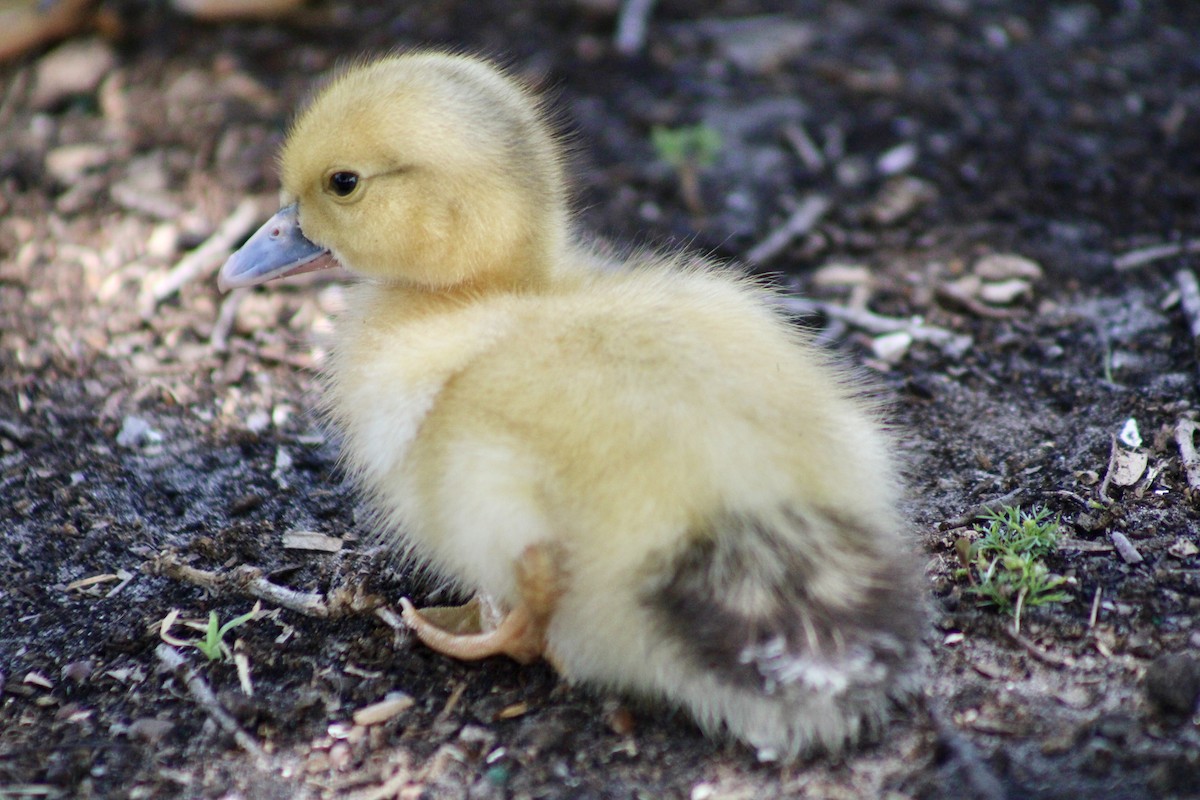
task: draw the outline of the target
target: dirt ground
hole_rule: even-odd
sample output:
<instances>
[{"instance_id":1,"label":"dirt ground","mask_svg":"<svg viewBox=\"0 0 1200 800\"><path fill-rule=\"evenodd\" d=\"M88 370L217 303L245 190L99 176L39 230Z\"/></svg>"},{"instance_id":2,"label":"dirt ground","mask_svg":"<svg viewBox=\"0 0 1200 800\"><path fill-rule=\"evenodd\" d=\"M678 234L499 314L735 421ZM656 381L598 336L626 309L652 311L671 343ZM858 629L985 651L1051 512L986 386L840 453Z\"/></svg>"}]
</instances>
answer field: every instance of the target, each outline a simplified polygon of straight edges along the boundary
<instances>
[{"instance_id":1,"label":"dirt ground","mask_svg":"<svg viewBox=\"0 0 1200 800\"><path fill-rule=\"evenodd\" d=\"M1200 491L1187 480L1192 434L1175 430L1197 416L1197 318L1191 299L1200 230L1200 5L1142 0L1060 3L939 0L659 2L639 55L614 51L615 2L315 2L284 22L201 24L163 6L128 1L105 4L99 29L0 70L0 797L487 798L1200 798ZM398 599L447 600L372 544L364 510L336 465L337 441L313 417L324 332L340 301L337 283L316 278L224 298L214 286L216 265L275 205L274 155L290 112L325 71L356 55L423 43L492 53L547 90L572 141L581 227L614 243L691 247L771 273L810 302L806 323L883 387L910 476L909 518L929 568L928 701L871 747L786 768L758 763L746 749L706 740L683 718L562 685L549 668L494 660L466 666L429 653L368 609L324 619L264 601L263 615L225 635L235 658L210 661L194 648L164 645L163 619L227 621L252 609L254 576L345 608ZM1066 536L1047 566L1067 578L1070 601L1023 610L1020 629L965 591L954 547L981 505L999 498L1060 513ZM721 134L711 161L672 168L651 145L652 128L690 125ZM355 724L355 714L396 692L393 713L374 725ZM205 587L182 567L235 578ZM167 637L200 637L177 620Z\"/></svg>"}]
</instances>

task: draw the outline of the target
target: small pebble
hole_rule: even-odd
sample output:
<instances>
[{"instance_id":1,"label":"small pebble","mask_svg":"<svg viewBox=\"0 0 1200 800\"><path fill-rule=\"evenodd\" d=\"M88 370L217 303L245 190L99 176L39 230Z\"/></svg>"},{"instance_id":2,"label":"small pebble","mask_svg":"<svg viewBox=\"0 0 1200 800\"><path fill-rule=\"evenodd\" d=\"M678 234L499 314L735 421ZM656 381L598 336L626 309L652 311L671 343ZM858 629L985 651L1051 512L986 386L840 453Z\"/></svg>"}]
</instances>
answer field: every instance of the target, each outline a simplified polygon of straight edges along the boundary
<instances>
[{"instance_id":1,"label":"small pebble","mask_svg":"<svg viewBox=\"0 0 1200 800\"><path fill-rule=\"evenodd\" d=\"M974 265L972 270L975 275L985 280L992 281L1001 281L1016 278L1036 281L1043 276L1043 270L1038 263L1019 255L1011 254L990 254L979 259Z\"/></svg>"},{"instance_id":2,"label":"small pebble","mask_svg":"<svg viewBox=\"0 0 1200 800\"><path fill-rule=\"evenodd\" d=\"M1144 681L1145 692L1150 703L1164 713L1174 715L1187 715L1196 710L1200 694L1200 659L1188 653L1175 653L1163 655L1154 660L1146 670Z\"/></svg>"},{"instance_id":3,"label":"small pebble","mask_svg":"<svg viewBox=\"0 0 1200 800\"><path fill-rule=\"evenodd\" d=\"M881 360L891 364L898 364L903 360L913 342L912 335L904 331L896 331L875 337L872 341L871 348L874 355Z\"/></svg>"},{"instance_id":4,"label":"small pebble","mask_svg":"<svg viewBox=\"0 0 1200 800\"><path fill-rule=\"evenodd\" d=\"M135 449L145 444L161 442L162 438L161 434L153 429L145 419L133 415L129 415L124 418L121 429L116 438L116 443L122 447Z\"/></svg>"}]
</instances>

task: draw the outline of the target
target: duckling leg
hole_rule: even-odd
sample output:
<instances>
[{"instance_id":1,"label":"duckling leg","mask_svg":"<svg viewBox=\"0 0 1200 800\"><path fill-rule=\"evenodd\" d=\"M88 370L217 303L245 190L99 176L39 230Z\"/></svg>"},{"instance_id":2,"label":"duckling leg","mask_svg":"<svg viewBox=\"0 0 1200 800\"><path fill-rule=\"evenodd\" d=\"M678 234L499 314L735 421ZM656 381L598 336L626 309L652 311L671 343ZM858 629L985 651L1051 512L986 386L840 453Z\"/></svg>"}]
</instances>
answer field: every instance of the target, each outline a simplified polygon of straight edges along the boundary
<instances>
[{"instance_id":1,"label":"duckling leg","mask_svg":"<svg viewBox=\"0 0 1200 800\"><path fill-rule=\"evenodd\" d=\"M406 598L400 599L403 619L422 642L435 651L463 660L477 660L496 655L506 655L523 664L532 663L546 652L546 630L561 592L561 565L556 548L546 544L528 546L513 566L520 600L492 629L476 633L458 633L440 626L427 617ZM467 610L471 603L460 608Z\"/></svg>"}]
</instances>

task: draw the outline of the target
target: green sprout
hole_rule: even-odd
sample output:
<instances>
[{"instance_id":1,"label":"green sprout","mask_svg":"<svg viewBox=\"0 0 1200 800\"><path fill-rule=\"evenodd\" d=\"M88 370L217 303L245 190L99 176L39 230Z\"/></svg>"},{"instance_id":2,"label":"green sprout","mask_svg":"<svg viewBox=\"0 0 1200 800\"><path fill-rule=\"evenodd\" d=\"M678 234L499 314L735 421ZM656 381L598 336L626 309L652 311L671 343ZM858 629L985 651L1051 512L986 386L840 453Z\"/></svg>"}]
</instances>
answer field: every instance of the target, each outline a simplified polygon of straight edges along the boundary
<instances>
[{"instance_id":1,"label":"green sprout","mask_svg":"<svg viewBox=\"0 0 1200 800\"><path fill-rule=\"evenodd\" d=\"M249 621L255 617L258 611L257 607L246 614L236 617L221 625L216 611L211 611L203 640L197 640L191 643L198 649L211 661L219 660L223 656L227 659L231 658L229 648L224 641L224 636L231 630Z\"/></svg>"},{"instance_id":2,"label":"green sprout","mask_svg":"<svg viewBox=\"0 0 1200 800\"><path fill-rule=\"evenodd\" d=\"M670 128L655 125L651 131L651 142L659 158L669 164L677 173L684 202L695 215L703 215L704 211L699 182L699 171L712 166L722 146L721 134L714 128L705 124Z\"/></svg>"},{"instance_id":3,"label":"green sprout","mask_svg":"<svg viewBox=\"0 0 1200 800\"><path fill-rule=\"evenodd\" d=\"M1016 506L1006 506L1000 509L979 514L988 526L975 525L975 530L983 536L973 543L963 537L955 544L963 568L958 571L959 577L966 577L972 585L966 591L978 597L981 604L992 606L1013 616L1015 629L1019 632L1022 608L1068 601L1072 596L1063 589L1068 579L1050 572L1042 559L1057 549L1061 531L1060 520L1043 507L1037 505L1027 513Z\"/></svg>"}]
</instances>

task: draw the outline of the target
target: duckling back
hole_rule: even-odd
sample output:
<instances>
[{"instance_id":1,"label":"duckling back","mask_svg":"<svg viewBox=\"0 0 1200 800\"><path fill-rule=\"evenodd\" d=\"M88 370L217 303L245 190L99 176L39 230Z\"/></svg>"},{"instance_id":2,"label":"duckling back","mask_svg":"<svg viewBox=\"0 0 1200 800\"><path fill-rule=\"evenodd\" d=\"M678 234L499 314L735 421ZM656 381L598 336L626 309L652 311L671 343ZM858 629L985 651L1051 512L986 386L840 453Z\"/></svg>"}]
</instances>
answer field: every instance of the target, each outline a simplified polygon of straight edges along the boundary
<instances>
[{"instance_id":1,"label":"duckling back","mask_svg":"<svg viewBox=\"0 0 1200 800\"><path fill-rule=\"evenodd\" d=\"M511 607L520 601L510 566L531 543L553 540L563 551L564 588L547 633L547 655L567 679L680 704L709 732L733 734L767 757L789 758L819 750L836 751L870 733L911 688L921 616L917 583L895 507L899 486L872 406L858 399L854 386L765 303L765 295L743 279L708 266L653 259L620 271L584 272L554 291L487 297L436 316L439 334L415 333L402 340L466 354L436 391L408 447L380 446L389 415L367 425L359 413L343 420L351 463L408 547L442 573ZM385 407L379 400L348 399L335 384L338 408ZM363 387L374 395L381 388L377 378Z\"/></svg>"}]
</instances>

